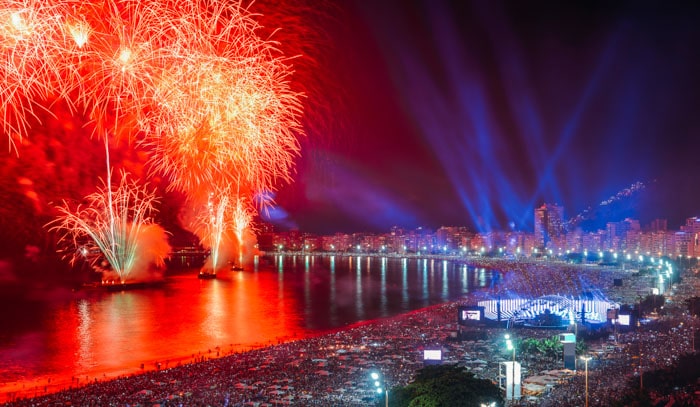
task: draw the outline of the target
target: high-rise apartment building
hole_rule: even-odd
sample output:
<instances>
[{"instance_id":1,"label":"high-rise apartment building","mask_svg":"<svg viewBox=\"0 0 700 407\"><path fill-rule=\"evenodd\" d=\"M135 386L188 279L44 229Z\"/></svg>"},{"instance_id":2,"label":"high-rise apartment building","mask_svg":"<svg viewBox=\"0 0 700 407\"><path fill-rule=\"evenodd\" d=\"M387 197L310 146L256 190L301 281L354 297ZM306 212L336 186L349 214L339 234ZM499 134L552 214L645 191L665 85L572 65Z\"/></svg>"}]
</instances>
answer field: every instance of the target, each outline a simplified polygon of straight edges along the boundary
<instances>
[{"instance_id":1,"label":"high-rise apartment building","mask_svg":"<svg viewBox=\"0 0 700 407\"><path fill-rule=\"evenodd\" d=\"M687 234L687 244L686 255L693 257L700 256L700 218L696 217L686 218L686 225L681 226L681 230Z\"/></svg>"},{"instance_id":2,"label":"high-rise apartment building","mask_svg":"<svg viewBox=\"0 0 700 407\"><path fill-rule=\"evenodd\" d=\"M535 209L534 216L534 234L538 243L543 249L555 237L559 237L563 231L563 207L552 204L544 204L540 207Z\"/></svg>"},{"instance_id":3,"label":"high-rise apartment building","mask_svg":"<svg viewBox=\"0 0 700 407\"><path fill-rule=\"evenodd\" d=\"M665 219L655 219L650 223L649 228L650 232L665 231L667 230L667 220Z\"/></svg>"},{"instance_id":4,"label":"high-rise apartment building","mask_svg":"<svg viewBox=\"0 0 700 407\"><path fill-rule=\"evenodd\" d=\"M626 240L627 234L632 231L639 231L641 228L638 220L627 218L623 221L617 222L608 222L606 226L606 239L604 249L613 250L622 250L626 249L623 244Z\"/></svg>"}]
</instances>

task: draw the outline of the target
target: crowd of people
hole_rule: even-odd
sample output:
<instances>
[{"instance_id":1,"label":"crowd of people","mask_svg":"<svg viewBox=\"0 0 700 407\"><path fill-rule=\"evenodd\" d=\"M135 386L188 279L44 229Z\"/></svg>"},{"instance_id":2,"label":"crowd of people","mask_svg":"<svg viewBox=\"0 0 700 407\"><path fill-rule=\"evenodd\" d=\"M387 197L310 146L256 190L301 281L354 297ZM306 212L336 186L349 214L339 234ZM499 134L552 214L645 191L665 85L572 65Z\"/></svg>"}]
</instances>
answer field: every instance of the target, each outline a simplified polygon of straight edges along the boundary
<instances>
[{"instance_id":1,"label":"crowd of people","mask_svg":"<svg viewBox=\"0 0 700 407\"><path fill-rule=\"evenodd\" d=\"M26 394L13 395L8 406L53 406L58 405L103 406L150 405L173 406L266 406L285 405L316 406L364 406L376 401L378 396L370 372L380 373L380 387L389 388L409 384L417 370L424 366L423 351L427 349L441 349L442 363L461 363L479 377L497 381L500 362L509 360L511 353L504 349L504 327L473 327L477 335L461 340L456 336L459 301L431 307L387 319L365 322L334 332L306 339L286 342L244 352L223 355L213 352L198 356L195 362L170 364L136 374L109 380L84 381L57 392L43 395L40 388L36 397L26 398ZM694 321L678 307L677 312L662 321L669 330L658 329L652 324L628 332L616 333L614 343L600 343L589 365L588 389L590 405L604 405L620 396L629 379L641 371L669 365L692 347L689 333ZM511 262L509 268L499 264L505 279L499 283L503 290L536 295L568 292L570 283L580 288L597 287L613 298L635 300L641 290L649 290L652 281L644 277L635 277L628 271L604 267L578 266L540 262ZM583 405L585 390L583 373L579 370L562 377L555 385L538 394L523 394L518 403L549 406ZM533 355L522 359L524 378L563 367L563 361ZM522 328L510 333L520 338L544 338L553 335L553 331ZM613 279L623 279L623 285L613 285ZM482 295L494 295L486 290Z\"/></svg>"},{"instance_id":2,"label":"crowd of people","mask_svg":"<svg viewBox=\"0 0 700 407\"><path fill-rule=\"evenodd\" d=\"M640 389L644 387L642 372L665 368L672 365L683 355L692 351L692 332L695 322L693 317L686 315L678 315L665 317L652 323L644 325L633 331L616 334L615 346L609 346L607 351L592 354L593 358L589 361L588 388L590 406L606 406L622 399L624 395L630 391L630 386ZM585 400L585 377L580 372L552 390L540 405L545 406L574 405L583 405ZM700 405L700 396L692 391L683 396L689 399L693 398L695 403L685 405ZM650 394L653 400L659 401L667 398L667 396Z\"/></svg>"}]
</instances>

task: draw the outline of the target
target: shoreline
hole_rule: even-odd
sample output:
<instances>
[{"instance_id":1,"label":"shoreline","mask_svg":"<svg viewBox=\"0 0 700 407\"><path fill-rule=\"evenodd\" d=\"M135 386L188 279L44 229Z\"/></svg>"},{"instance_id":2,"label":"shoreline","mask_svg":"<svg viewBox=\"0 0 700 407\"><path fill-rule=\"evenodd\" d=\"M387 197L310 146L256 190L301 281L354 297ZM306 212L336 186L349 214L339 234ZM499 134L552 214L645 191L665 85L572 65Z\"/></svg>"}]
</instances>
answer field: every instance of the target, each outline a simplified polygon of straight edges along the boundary
<instances>
[{"instance_id":1,"label":"shoreline","mask_svg":"<svg viewBox=\"0 0 700 407\"><path fill-rule=\"evenodd\" d=\"M28 380L22 380L0 383L0 403L6 403L18 398L36 398L64 391L73 391L95 383L100 383L114 380L127 379L136 376L203 362L216 359L223 359L228 357L273 347L279 345L303 341L325 336L334 335L345 331L382 323L414 314L427 312L432 309L442 307L459 301L452 301L443 303L431 305L397 315L369 320L360 321L341 327L325 330L302 338L281 338L275 342L269 341L265 343L237 344L227 351L211 349L187 355L179 355L156 359L143 361L144 369L139 367L95 370L79 377L69 377L47 375ZM156 368L160 362L161 369Z\"/></svg>"},{"instance_id":2,"label":"shoreline","mask_svg":"<svg viewBox=\"0 0 700 407\"><path fill-rule=\"evenodd\" d=\"M260 348L234 353L224 353L217 357L210 353L205 355L199 352L201 359L185 363L180 363L185 360L192 360L192 356L183 357L176 366L171 364L169 368L140 371L140 369L132 369L124 375L104 376L105 380L87 383L81 381L79 386L62 393L69 394L93 393L90 389L104 387L110 387L110 383L138 382L145 377L164 374L177 376L185 371L205 369L207 364L213 363L227 365L237 365L242 360L270 353L276 353L281 349L303 349L309 353L314 352L305 348L312 348L320 343L334 340L339 337L354 337L359 332L370 332L388 329L389 335L394 335L390 327L401 329L400 325L410 324L412 332L428 328L430 340L426 341L432 346L444 344L449 334L445 328L457 325L457 305L465 303L466 297L462 299L429 306L394 316L358 322L342 327L322 332L312 336L274 344L260 344ZM46 390L46 396L39 394L39 400L62 392L66 383L72 385L72 381L54 382ZM5 394L5 401L27 396L27 393L34 393L37 389L27 389L24 393ZM415 352L416 347L408 359L403 355L403 361L412 366L420 363ZM540 272L549 272L560 269L562 265L538 262L537 266L549 265ZM481 293L477 292L470 293L470 299L475 300L478 295L486 295L488 290ZM363 338L359 344L355 343L355 347L367 347ZM612 271L596 267L598 272ZM405 332L399 339L404 342L406 338ZM491 328L502 332L503 328ZM593 270L588 265L585 270ZM423 321L415 324L415 319ZM187 391L177 392L185 395ZM550 336L552 330L545 333ZM427 346L424 340L421 346ZM279 360L273 363L279 365ZM341 346L336 342L335 347Z\"/></svg>"},{"instance_id":3,"label":"shoreline","mask_svg":"<svg viewBox=\"0 0 700 407\"><path fill-rule=\"evenodd\" d=\"M301 344L320 338L333 336L345 332L383 324L409 317L413 315L428 313L429 311L445 307L455 307L461 301L451 301L443 303L431 305L397 315L369 320L359 321L345 326L327 330L306 337L283 340L276 343L270 342L239 346L242 349L225 352L215 352L210 350L192 355L168 358L168 364L158 369L157 364L162 364L163 359L144 361L145 369L135 368L114 370L106 369L95 371L84 378L60 378L45 376L29 381L22 381L3 383L0 387L0 404L15 402L19 400L31 400L53 395L57 393L79 391L84 388L119 380L128 380L149 374L175 370L189 366L216 360L234 360L238 356L257 352L289 344Z\"/></svg>"}]
</instances>

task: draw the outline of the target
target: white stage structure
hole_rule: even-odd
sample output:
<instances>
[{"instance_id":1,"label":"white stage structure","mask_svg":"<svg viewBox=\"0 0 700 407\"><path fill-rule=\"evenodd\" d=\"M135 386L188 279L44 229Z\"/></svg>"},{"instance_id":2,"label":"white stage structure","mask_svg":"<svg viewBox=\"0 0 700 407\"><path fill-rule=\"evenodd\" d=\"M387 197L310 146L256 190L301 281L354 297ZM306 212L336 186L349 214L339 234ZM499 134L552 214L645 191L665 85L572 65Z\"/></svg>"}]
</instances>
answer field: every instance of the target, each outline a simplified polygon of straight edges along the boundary
<instances>
[{"instance_id":1,"label":"white stage structure","mask_svg":"<svg viewBox=\"0 0 700 407\"><path fill-rule=\"evenodd\" d=\"M548 295L533 299L523 298L486 300L478 302L478 306L484 307L484 317L491 320L499 320L499 311L501 321L512 321L517 324L532 320L546 313L550 315L561 317L562 325L571 325L584 322L593 323L605 323L607 319L607 310L612 309L619 309L619 304L605 300L597 299L567 297L556 295Z\"/></svg>"}]
</instances>

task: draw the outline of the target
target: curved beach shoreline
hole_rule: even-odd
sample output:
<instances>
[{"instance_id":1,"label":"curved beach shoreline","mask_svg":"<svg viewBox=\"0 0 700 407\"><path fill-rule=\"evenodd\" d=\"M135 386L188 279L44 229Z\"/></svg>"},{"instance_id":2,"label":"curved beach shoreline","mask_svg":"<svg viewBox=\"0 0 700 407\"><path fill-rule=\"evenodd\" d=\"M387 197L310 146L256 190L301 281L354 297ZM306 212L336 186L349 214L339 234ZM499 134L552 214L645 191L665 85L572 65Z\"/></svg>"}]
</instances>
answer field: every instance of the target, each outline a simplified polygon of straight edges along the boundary
<instances>
[{"instance_id":1,"label":"curved beach shoreline","mask_svg":"<svg viewBox=\"0 0 700 407\"><path fill-rule=\"evenodd\" d=\"M140 374L89 383L70 383L83 386L53 393L61 388L58 383L46 388L33 389L35 394L50 393L32 399L17 399L33 395L31 391L9 395L12 406L73 405L234 405L273 405L277 404L335 406L364 406L374 397L369 381L369 371L380 370L389 387L406 384L411 381L415 371L423 366L422 348L442 348L444 363L461 363L468 367L478 376L490 379L497 378L499 363L508 358L502 344L503 328L477 328L481 340L457 341L453 338L456 327L458 306L463 301L455 301L422 309L386 319L361 322L339 330L308 338L217 357L216 353L199 354L196 363L176 363ZM599 282L601 290L613 300L636 299L641 290L648 290L651 279L635 276L628 271L601 267L581 266L535 261L531 262L509 262L507 267L500 263L494 267L509 268L514 278L504 280L502 290L508 292L534 288L529 279L534 278L547 284L537 284L537 290L556 290L560 295L575 288L568 286L584 272L588 282ZM525 377L538 375L542 372L561 369L561 362L532 359L524 362ZM522 328L514 332L519 337L545 338L554 335L553 331ZM580 375L560 378L580 390ZM472 303L480 296L489 296L494 294L485 290L464 301ZM623 278L623 286L612 285L614 278ZM573 406L577 392L568 390ZM554 400L559 397L555 388L548 397ZM532 403L547 404L545 399L531 399ZM557 405L567 405L558 399ZM620 349L624 356L624 345Z\"/></svg>"}]
</instances>

